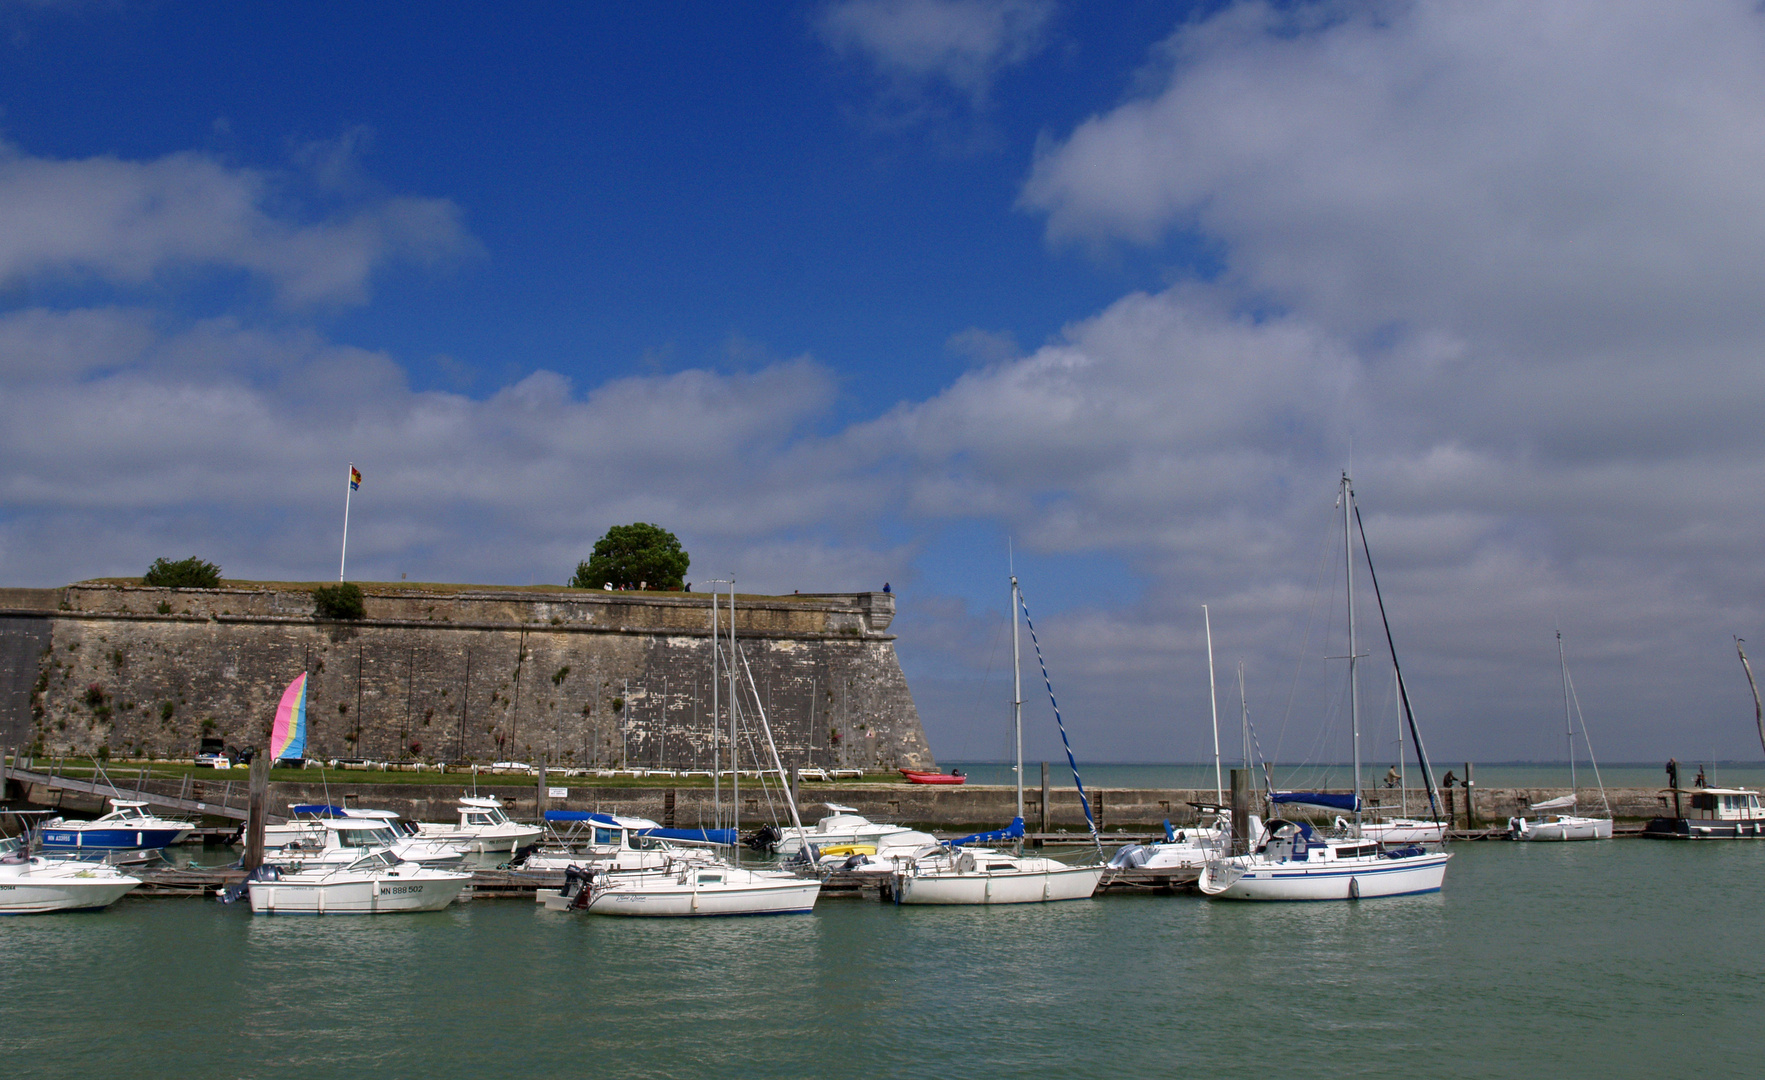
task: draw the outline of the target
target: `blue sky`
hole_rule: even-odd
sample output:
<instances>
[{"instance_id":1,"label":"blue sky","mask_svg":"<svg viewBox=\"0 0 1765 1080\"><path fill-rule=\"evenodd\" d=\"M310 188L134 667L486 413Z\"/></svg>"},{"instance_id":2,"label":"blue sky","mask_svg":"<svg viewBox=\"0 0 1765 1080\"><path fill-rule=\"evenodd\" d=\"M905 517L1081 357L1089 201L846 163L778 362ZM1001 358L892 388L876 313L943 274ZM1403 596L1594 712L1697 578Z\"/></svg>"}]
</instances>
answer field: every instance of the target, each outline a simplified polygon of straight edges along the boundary
<instances>
[{"instance_id":1,"label":"blue sky","mask_svg":"<svg viewBox=\"0 0 1765 1080\"><path fill-rule=\"evenodd\" d=\"M1011 542L1080 751L1113 760L1197 759L1207 743L1200 604L1210 603L1222 666L1245 660L1252 715L1285 757L1347 757L1327 566L1336 474L1352 461L1399 637L1435 751L1449 759L1556 758L1555 627L1563 626L1597 747L1613 758L1760 756L1731 635L1765 639L1759 559L1765 199L1753 179L1765 163L1765 17L1743 3L1070 4L1047 0L828 0L807 4L374 8L0 2L0 582L29 586L139 571L156 555L200 553L236 577L321 578L334 571L343 462L367 475L350 528L354 578L560 582L606 526L651 519L681 534L699 577L735 575L755 592L897 587L902 659L941 757L997 756L1006 545Z\"/></svg>"}]
</instances>

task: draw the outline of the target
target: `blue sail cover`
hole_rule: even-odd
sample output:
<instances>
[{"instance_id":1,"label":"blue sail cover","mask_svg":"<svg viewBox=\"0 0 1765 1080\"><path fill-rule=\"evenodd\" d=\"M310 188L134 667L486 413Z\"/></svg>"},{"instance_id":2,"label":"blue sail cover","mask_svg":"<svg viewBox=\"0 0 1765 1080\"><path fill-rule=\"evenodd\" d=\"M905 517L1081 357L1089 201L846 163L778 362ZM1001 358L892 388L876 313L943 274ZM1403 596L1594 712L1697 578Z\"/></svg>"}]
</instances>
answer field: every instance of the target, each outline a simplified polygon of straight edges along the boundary
<instances>
[{"instance_id":1,"label":"blue sail cover","mask_svg":"<svg viewBox=\"0 0 1765 1080\"><path fill-rule=\"evenodd\" d=\"M739 839L737 831L733 829L685 829L664 827L640 830L640 835L676 840L705 842L729 846L735 845Z\"/></svg>"},{"instance_id":2,"label":"blue sail cover","mask_svg":"<svg viewBox=\"0 0 1765 1080\"><path fill-rule=\"evenodd\" d=\"M1304 792L1274 792L1269 796L1273 803L1292 803L1317 806L1349 812L1356 812L1360 809L1355 795L1346 793Z\"/></svg>"},{"instance_id":3,"label":"blue sail cover","mask_svg":"<svg viewBox=\"0 0 1765 1080\"><path fill-rule=\"evenodd\" d=\"M1001 841L1022 839L1025 835L1024 820L1020 817L1015 817L1009 826L1003 829L974 834L952 840L940 842L947 846L953 848L972 843L991 843Z\"/></svg>"},{"instance_id":4,"label":"blue sail cover","mask_svg":"<svg viewBox=\"0 0 1765 1080\"><path fill-rule=\"evenodd\" d=\"M636 830L639 835L675 840L704 842L732 846L738 842L739 837L735 829L686 829L658 827ZM614 816L598 812L563 810L547 810L544 817L548 821L571 822L590 822L623 828Z\"/></svg>"}]
</instances>

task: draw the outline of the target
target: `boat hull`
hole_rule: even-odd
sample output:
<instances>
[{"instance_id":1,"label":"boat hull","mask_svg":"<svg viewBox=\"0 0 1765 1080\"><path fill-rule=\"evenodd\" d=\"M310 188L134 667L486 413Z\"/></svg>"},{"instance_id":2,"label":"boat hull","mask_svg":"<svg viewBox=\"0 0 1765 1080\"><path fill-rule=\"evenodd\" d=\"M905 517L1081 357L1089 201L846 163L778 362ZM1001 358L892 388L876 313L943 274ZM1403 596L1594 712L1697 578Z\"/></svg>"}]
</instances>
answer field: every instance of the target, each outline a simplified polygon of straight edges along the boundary
<instances>
[{"instance_id":1,"label":"boat hull","mask_svg":"<svg viewBox=\"0 0 1765 1080\"><path fill-rule=\"evenodd\" d=\"M1553 842L1611 839L1613 835L1613 821L1609 819L1594 819L1575 817L1568 817L1550 821L1538 821L1516 818L1511 820L1509 834L1510 839L1524 841Z\"/></svg>"},{"instance_id":2,"label":"boat hull","mask_svg":"<svg viewBox=\"0 0 1765 1080\"><path fill-rule=\"evenodd\" d=\"M1213 862L1203 869L1198 884L1204 894L1216 899L1260 901L1298 901L1364 899L1434 892L1442 888L1449 853L1433 853L1398 859L1343 860L1315 864L1228 860Z\"/></svg>"},{"instance_id":3,"label":"boat hull","mask_svg":"<svg viewBox=\"0 0 1765 1080\"><path fill-rule=\"evenodd\" d=\"M1676 818L1655 818L1648 822L1642 834L1646 838L1678 840L1728 839L1765 839L1765 820L1751 820L1731 821Z\"/></svg>"},{"instance_id":4,"label":"boat hull","mask_svg":"<svg viewBox=\"0 0 1765 1080\"><path fill-rule=\"evenodd\" d=\"M74 828L63 826L46 826L38 836L37 845L40 850L56 852L100 854L115 851L150 850L160 849L182 841L192 831L189 827L129 829L125 828L108 828L90 829Z\"/></svg>"},{"instance_id":5,"label":"boat hull","mask_svg":"<svg viewBox=\"0 0 1765 1080\"><path fill-rule=\"evenodd\" d=\"M11 873L0 872L0 915L40 914L61 911L97 910L107 907L142 883L139 879L110 872L100 872L103 868L58 866L45 869L40 859L28 867L3 867Z\"/></svg>"},{"instance_id":6,"label":"boat hull","mask_svg":"<svg viewBox=\"0 0 1765 1080\"><path fill-rule=\"evenodd\" d=\"M1022 872L938 872L921 875L909 873L898 876L895 883L895 899L902 904L937 905L983 905L1036 903L1085 899L1092 896L1106 869L1103 865Z\"/></svg>"},{"instance_id":7,"label":"boat hull","mask_svg":"<svg viewBox=\"0 0 1765 1080\"><path fill-rule=\"evenodd\" d=\"M253 914L357 914L361 915L440 910L452 903L470 881L468 874L444 878L419 878L379 877L327 882L299 882L286 879L249 883L248 889Z\"/></svg>"},{"instance_id":8,"label":"boat hull","mask_svg":"<svg viewBox=\"0 0 1765 1080\"><path fill-rule=\"evenodd\" d=\"M691 883L617 883L598 891L586 908L588 914L633 917L706 917L809 913L813 908L821 886L818 880L780 880L776 882L756 883L725 888L695 888Z\"/></svg>"}]
</instances>

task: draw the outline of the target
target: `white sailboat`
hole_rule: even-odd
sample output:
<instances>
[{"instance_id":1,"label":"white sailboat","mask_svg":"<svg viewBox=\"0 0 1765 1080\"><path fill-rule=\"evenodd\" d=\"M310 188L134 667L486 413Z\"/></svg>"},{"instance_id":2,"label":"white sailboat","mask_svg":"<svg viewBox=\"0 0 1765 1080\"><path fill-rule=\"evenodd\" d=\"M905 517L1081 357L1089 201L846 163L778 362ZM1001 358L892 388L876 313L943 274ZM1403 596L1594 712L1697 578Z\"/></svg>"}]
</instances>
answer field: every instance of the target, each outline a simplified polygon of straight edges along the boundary
<instances>
[{"instance_id":1,"label":"white sailboat","mask_svg":"<svg viewBox=\"0 0 1765 1080\"><path fill-rule=\"evenodd\" d=\"M1212 898L1262 901L1356 899L1439 891L1450 855L1411 845L1389 850L1361 833L1363 811L1359 734L1358 653L1355 618L1354 567L1351 520L1358 517L1350 478L1344 471L1339 485L1343 519L1347 592L1348 652L1351 724L1354 747L1354 791L1349 807L1355 815L1350 837L1322 838L1306 823L1274 820L1250 838L1251 849L1212 859L1203 868L1197 887ZM1400 677L1398 687L1432 798L1433 783Z\"/></svg>"},{"instance_id":2,"label":"white sailboat","mask_svg":"<svg viewBox=\"0 0 1765 1080\"><path fill-rule=\"evenodd\" d=\"M547 906L605 916L690 917L810 913L822 887L819 878L778 871L751 870L723 860L705 849L670 850L660 866L629 870L567 870L567 884L556 900L546 899ZM804 830L770 727L763 702L745 658L734 642L733 589L732 583L729 670L731 677L731 776L736 774L734 674L736 661L740 659L764 740L796 834ZM713 637L713 651L721 647Z\"/></svg>"},{"instance_id":3,"label":"white sailboat","mask_svg":"<svg viewBox=\"0 0 1765 1080\"><path fill-rule=\"evenodd\" d=\"M1075 866L1056 860L986 847L964 847L969 841L1014 838L1021 844L1023 833L1023 784L1021 668L1017 617L1020 609L1028 616L1015 575L1011 576L1012 598L1014 681L1013 705L1016 751L1017 815L1009 829L923 849L897 862L894 878L894 898L901 904L930 905L983 905L1031 903L1083 899L1092 896L1106 869L1102 862ZM1078 789L1100 858L1102 849L1082 786Z\"/></svg>"},{"instance_id":4,"label":"white sailboat","mask_svg":"<svg viewBox=\"0 0 1765 1080\"><path fill-rule=\"evenodd\" d=\"M1564 705L1571 786L1571 794L1530 804L1537 817L1530 819L1524 816L1510 817L1508 834L1511 839L1526 841L1560 841L1611 839L1613 834L1613 821L1602 781L1600 785L1600 799L1606 811L1605 817L1585 817L1572 813L1577 807L1579 794L1574 743L1575 728L1571 712L1572 686L1567 668L1561 630L1557 636ZM1589 757L1598 781L1597 764L1588 743ZM1586 742L1585 723L1583 718L1583 737Z\"/></svg>"}]
</instances>

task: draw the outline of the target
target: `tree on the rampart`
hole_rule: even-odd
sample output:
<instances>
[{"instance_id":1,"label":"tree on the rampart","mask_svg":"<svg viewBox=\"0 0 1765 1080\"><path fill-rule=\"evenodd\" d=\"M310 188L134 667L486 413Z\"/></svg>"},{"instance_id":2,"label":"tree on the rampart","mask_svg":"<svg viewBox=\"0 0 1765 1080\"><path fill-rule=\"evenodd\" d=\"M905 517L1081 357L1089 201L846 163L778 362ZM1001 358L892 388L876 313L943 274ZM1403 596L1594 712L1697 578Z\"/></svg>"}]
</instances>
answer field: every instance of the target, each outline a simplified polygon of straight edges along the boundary
<instances>
[{"instance_id":1,"label":"tree on the rampart","mask_svg":"<svg viewBox=\"0 0 1765 1080\"><path fill-rule=\"evenodd\" d=\"M674 534L653 524L639 522L630 525L612 527L593 547L589 560L579 563L570 585L575 588L635 588L641 585L648 589L664 590L681 588L691 559Z\"/></svg>"},{"instance_id":2,"label":"tree on the rampart","mask_svg":"<svg viewBox=\"0 0 1765 1080\"><path fill-rule=\"evenodd\" d=\"M162 557L154 561L141 581L144 586L167 588L216 588L220 582L220 568L214 564L192 556L186 559L175 561Z\"/></svg>"},{"instance_id":3,"label":"tree on the rampart","mask_svg":"<svg viewBox=\"0 0 1765 1080\"><path fill-rule=\"evenodd\" d=\"M345 582L334 586L320 586L314 590L315 613L318 617L333 619L362 619L365 614L363 595L357 584Z\"/></svg>"}]
</instances>

